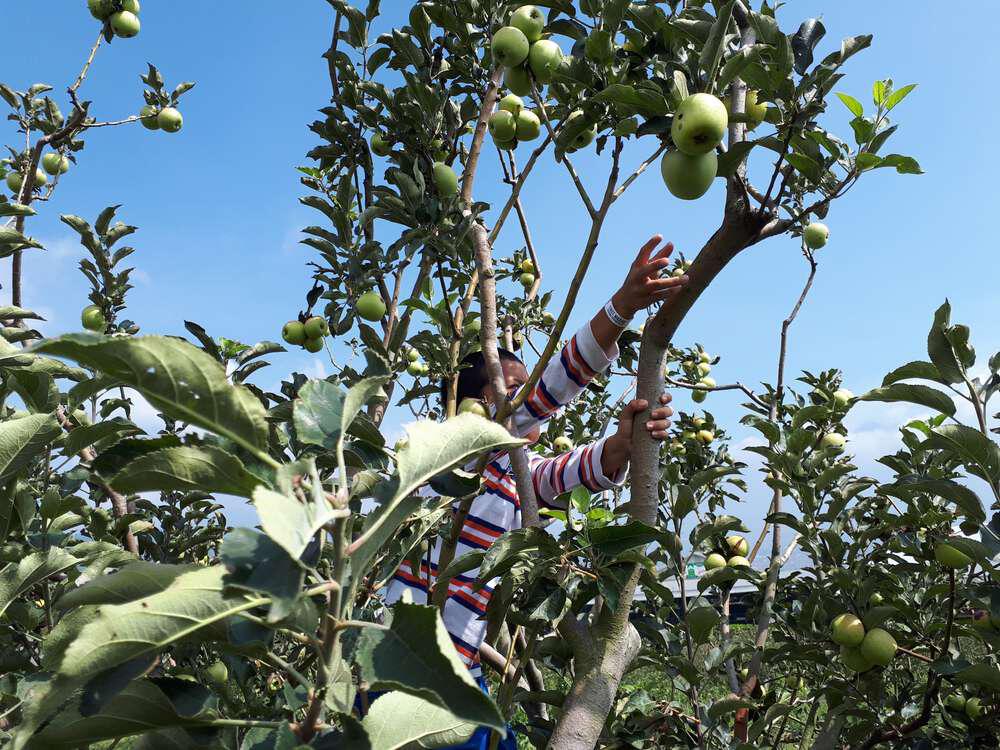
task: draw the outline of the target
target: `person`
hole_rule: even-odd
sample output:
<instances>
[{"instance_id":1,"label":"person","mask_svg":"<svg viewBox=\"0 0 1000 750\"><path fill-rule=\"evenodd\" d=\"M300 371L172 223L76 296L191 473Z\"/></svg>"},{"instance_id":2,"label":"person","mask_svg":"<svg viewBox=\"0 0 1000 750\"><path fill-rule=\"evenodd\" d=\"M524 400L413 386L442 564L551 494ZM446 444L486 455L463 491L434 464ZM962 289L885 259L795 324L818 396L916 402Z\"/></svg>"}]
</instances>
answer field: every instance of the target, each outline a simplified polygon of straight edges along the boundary
<instances>
[{"instance_id":1,"label":"person","mask_svg":"<svg viewBox=\"0 0 1000 750\"><path fill-rule=\"evenodd\" d=\"M512 415L513 433L532 442L538 441L541 425L580 393L600 373L604 372L618 356L617 340L637 312L671 297L687 283L687 277L661 277L674 247L669 243L654 254L663 237L656 235L641 248L621 287L601 310L569 340L558 355L551 359L538 383ZM596 493L623 484L629 462L634 419L648 408L646 400L634 399L622 408L615 433L551 458L528 452L533 489L540 506L553 508L556 498L580 485ZM454 559L469 551L488 549L503 533L521 527L521 510L509 456L504 451L491 456L483 471L481 494L474 498L461 529ZM464 664L485 691L479 653L486 631L485 615L495 581L478 587L476 568L452 579L442 613L444 624ZM404 561L386 589L384 600L390 606L408 592L414 603L426 603L434 585L442 542L439 538L416 567ZM457 402L473 397L493 405L492 390L482 352L467 357L458 375ZM512 352L499 350L501 365L509 399L529 380L524 363ZM672 413L669 394L662 394L659 406L652 410L644 427L655 440L665 440ZM466 744L458 746L464 750L486 750L490 731L481 727ZM499 746L515 748L511 731Z\"/></svg>"}]
</instances>

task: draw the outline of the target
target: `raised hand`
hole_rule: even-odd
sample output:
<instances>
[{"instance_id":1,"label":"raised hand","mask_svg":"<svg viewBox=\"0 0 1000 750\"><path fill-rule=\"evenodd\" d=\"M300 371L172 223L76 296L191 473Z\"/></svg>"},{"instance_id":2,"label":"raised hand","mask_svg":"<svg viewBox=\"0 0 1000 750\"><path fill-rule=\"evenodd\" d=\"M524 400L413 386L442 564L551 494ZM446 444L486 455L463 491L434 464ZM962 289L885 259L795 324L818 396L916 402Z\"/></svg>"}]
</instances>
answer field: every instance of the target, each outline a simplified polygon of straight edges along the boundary
<instances>
[{"instance_id":1,"label":"raised hand","mask_svg":"<svg viewBox=\"0 0 1000 750\"><path fill-rule=\"evenodd\" d=\"M661 235L655 235L643 245L630 267L627 277L612 299L616 310L627 317L633 317L638 311L648 307L655 303L667 300L688 282L688 276L674 277L661 277L662 271L668 267L674 247L669 241L658 251L653 253L663 239Z\"/></svg>"}]
</instances>

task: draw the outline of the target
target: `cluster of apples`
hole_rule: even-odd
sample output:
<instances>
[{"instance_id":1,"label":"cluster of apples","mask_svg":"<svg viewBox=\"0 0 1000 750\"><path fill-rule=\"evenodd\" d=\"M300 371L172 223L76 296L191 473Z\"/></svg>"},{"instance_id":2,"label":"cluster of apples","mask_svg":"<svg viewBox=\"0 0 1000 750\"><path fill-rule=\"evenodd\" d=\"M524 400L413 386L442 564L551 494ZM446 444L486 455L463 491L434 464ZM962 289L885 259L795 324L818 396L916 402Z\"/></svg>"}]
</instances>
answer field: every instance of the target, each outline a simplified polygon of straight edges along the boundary
<instances>
[{"instance_id":1,"label":"cluster of apples","mask_svg":"<svg viewBox=\"0 0 1000 750\"><path fill-rule=\"evenodd\" d=\"M411 348L406 351L406 356L408 361L407 372L412 376L417 377L429 374L430 370L429 365L425 362L421 360L419 352L415 348Z\"/></svg>"},{"instance_id":2,"label":"cluster of apples","mask_svg":"<svg viewBox=\"0 0 1000 750\"><path fill-rule=\"evenodd\" d=\"M877 627L866 629L861 619L848 611L835 617L831 624L831 640L841 647L840 656L842 663L849 669L858 673L866 672L875 666L887 666L896 655L898 648L896 641L888 631ZM881 602L881 595L875 594L875 598L873 603Z\"/></svg>"},{"instance_id":3,"label":"cluster of apples","mask_svg":"<svg viewBox=\"0 0 1000 750\"><path fill-rule=\"evenodd\" d=\"M689 380L695 381L698 388L692 391L691 396L693 401L700 403L706 399L710 390L716 387L716 381L710 376L712 357L709 353L703 350L698 350L695 356L682 362L682 368Z\"/></svg>"},{"instance_id":4,"label":"cluster of apples","mask_svg":"<svg viewBox=\"0 0 1000 750\"><path fill-rule=\"evenodd\" d=\"M539 117L532 111L525 108L523 100L515 94L508 94L501 99L497 111L493 113L488 123L490 133L496 146L504 150L511 150L520 142L535 140L539 136L541 129L541 123Z\"/></svg>"},{"instance_id":5,"label":"cluster of apples","mask_svg":"<svg viewBox=\"0 0 1000 750\"><path fill-rule=\"evenodd\" d=\"M282 339L292 345L300 346L310 353L316 353L322 350L324 337L329 334L329 326L327 320L320 316L313 316L303 320L293 320L286 323L282 330Z\"/></svg>"},{"instance_id":6,"label":"cluster of apples","mask_svg":"<svg viewBox=\"0 0 1000 750\"><path fill-rule=\"evenodd\" d=\"M541 10L531 4L520 7L512 13L509 24L498 30L492 38L491 47L494 62L505 68L505 85L515 95L526 96L532 93L532 77L539 84L550 83L562 61L562 50L554 41L542 38L545 24L545 17Z\"/></svg>"},{"instance_id":7,"label":"cluster of apples","mask_svg":"<svg viewBox=\"0 0 1000 750\"><path fill-rule=\"evenodd\" d=\"M109 23L115 35L124 38L135 37L139 33L141 26L139 18L140 6L139 0L87 0L88 9L93 17L100 21Z\"/></svg>"},{"instance_id":8,"label":"cluster of apples","mask_svg":"<svg viewBox=\"0 0 1000 750\"><path fill-rule=\"evenodd\" d=\"M517 279L526 292L533 286L536 279L535 273L536 268L532 260L526 259L521 261L518 267L521 273Z\"/></svg>"},{"instance_id":9,"label":"cluster of apples","mask_svg":"<svg viewBox=\"0 0 1000 750\"><path fill-rule=\"evenodd\" d=\"M158 108L153 105L144 105L139 114L141 124L148 130L162 130L168 133L177 133L183 126L183 115L174 107L168 107Z\"/></svg>"},{"instance_id":10,"label":"cluster of apples","mask_svg":"<svg viewBox=\"0 0 1000 750\"><path fill-rule=\"evenodd\" d=\"M712 570L728 566L733 567L750 568L751 564L746 556L749 551L749 546L747 541L743 536L733 534L725 537L720 548L706 556L704 566L706 570Z\"/></svg>"},{"instance_id":11,"label":"cluster of apples","mask_svg":"<svg viewBox=\"0 0 1000 750\"><path fill-rule=\"evenodd\" d=\"M671 135L675 148L665 154L661 162L661 174L668 189L674 196L686 200L694 200L705 194L717 175L718 163L715 151L724 137L728 123L728 113L726 107L718 97L707 93L697 93L687 97L680 103L675 112L671 129Z\"/></svg>"},{"instance_id":12,"label":"cluster of apples","mask_svg":"<svg viewBox=\"0 0 1000 750\"><path fill-rule=\"evenodd\" d=\"M971 721L976 721L982 717L984 712L980 698L975 696L967 697L960 692L947 695L944 702L946 708L950 711L957 713L962 713Z\"/></svg>"},{"instance_id":13,"label":"cluster of apples","mask_svg":"<svg viewBox=\"0 0 1000 750\"><path fill-rule=\"evenodd\" d=\"M36 168L34 184L36 188L45 186L48 182L48 177L66 173L69 169L70 163L68 158L57 152L48 152L42 157L41 168ZM16 196L20 194L24 179L20 171L12 171L7 173L5 180L8 189Z\"/></svg>"},{"instance_id":14,"label":"cluster of apples","mask_svg":"<svg viewBox=\"0 0 1000 750\"><path fill-rule=\"evenodd\" d=\"M694 417L691 421L693 429L688 429L681 432L680 440L675 439L671 442L670 447L671 452L675 455L680 456L686 454L685 442L697 442L707 446L715 441L715 434L703 417Z\"/></svg>"}]
</instances>

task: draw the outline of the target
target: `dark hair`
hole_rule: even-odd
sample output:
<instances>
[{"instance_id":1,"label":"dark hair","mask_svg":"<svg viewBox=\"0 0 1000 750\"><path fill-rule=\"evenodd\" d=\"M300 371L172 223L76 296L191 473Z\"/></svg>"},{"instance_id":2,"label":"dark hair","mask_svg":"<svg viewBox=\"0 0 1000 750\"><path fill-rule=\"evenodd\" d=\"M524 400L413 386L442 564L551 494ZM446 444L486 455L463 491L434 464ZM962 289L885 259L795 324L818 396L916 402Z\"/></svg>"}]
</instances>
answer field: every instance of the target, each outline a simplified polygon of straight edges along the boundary
<instances>
[{"instance_id":1,"label":"dark hair","mask_svg":"<svg viewBox=\"0 0 1000 750\"><path fill-rule=\"evenodd\" d=\"M489 378L484 356L481 350L465 356L459 365L456 404L460 404L464 398L480 399L484 388L489 384ZM501 362L511 362L523 365L522 360L512 352L499 347L498 352ZM441 383L440 397L443 405L447 403L449 380L445 379Z\"/></svg>"}]
</instances>

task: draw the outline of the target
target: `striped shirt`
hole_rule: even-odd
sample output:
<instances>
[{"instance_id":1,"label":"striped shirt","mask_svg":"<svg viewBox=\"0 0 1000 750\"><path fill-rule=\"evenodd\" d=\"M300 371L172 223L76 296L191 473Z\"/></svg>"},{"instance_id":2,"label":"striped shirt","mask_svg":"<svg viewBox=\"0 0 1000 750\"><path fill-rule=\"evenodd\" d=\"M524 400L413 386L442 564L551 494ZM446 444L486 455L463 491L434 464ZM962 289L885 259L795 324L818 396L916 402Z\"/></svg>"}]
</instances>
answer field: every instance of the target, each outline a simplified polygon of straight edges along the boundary
<instances>
[{"instance_id":1,"label":"striped shirt","mask_svg":"<svg viewBox=\"0 0 1000 750\"><path fill-rule=\"evenodd\" d=\"M610 357L597 342L588 323L571 338L558 357L551 360L538 383L513 416L514 433L520 437L548 419L579 394L598 373L603 372L618 355L616 347ZM509 455L504 452L493 455L483 471L481 494L475 498L461 530L455 555L456 559L469 551L488 549L504 532L521 527L521 511ZM556 497L581 485L595 493L622 484L625 471L616 477L606 477L602 469L602 454L607 437L553 458L545 458L529 452L529 462L535 494L541 506L551 507ZM444 623L461 658L475 676L480 676L479 651L486 629L485 614L496 580L480 587L476 585L478 570L474 569L451 580L442 616ZM403 562L385 592L386 604L395 603L408 589L415 603L426 603L429 591L433 588L442 542L439 538L416 570L409 562Z\"/></svg>"}]
</instances>

